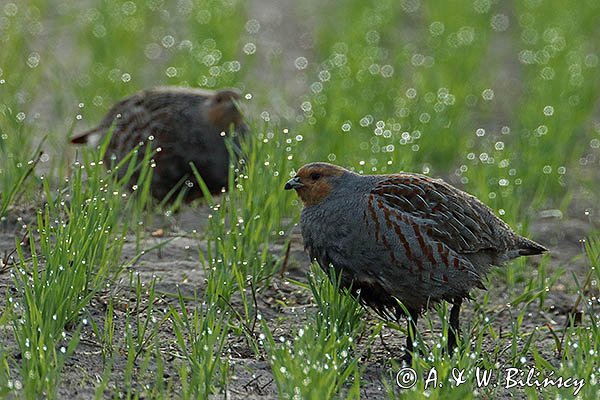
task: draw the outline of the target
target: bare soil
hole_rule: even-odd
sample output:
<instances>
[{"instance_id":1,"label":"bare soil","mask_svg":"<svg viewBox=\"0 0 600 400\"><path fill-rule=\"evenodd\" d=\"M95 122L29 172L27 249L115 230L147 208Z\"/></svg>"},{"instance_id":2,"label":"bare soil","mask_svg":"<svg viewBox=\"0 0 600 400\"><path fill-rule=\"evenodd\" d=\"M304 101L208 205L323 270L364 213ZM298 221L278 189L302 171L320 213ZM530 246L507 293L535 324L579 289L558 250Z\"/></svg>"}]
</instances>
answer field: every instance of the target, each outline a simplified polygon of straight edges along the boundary
<instances>
[{"instance_id":1,"label":"bare soil","mask_svg":"<svg viewBox=\"0 0 600 400\"><path fill-rule=\"evenodd\" d=\"M576 291L571 272L582 282L589 266L582 252L581 240L599 228L598 220L574 209L573 216L566 218L549 217L536 219L531 228L533 238L549 247L552 269L563 267L566 271L549 292L543 308L536 302L529 307L521 332L530 333L537 329L540 338L534 346L554 365L561 360L554 352L554 340L546 325L558 332L563 328L576 299ZM143 246L149 248L162 241L172 240L161 248L147 253L132 266L147 285L156 276L159 298L155 303L155 309L166 309L168 304L178 301L172 296L179 288L186 297L203 291L204 272L197 252L205 250L206 243L192 236L192 230L201 232L207 217L207 207L199 204L184 209L173 217L166 218L157 215L153 227L149 227ZM310 292L290 282L290 279L306 282L306 274L309 269L309 260L303 249L301 238L297 228L292 233L293 238L287 270L274 276L269 287L257 296L258 311L268 323L276 337L290 337L316 310ZM264 354L255 355L243 335L230 335L227 341L225 355L229 360L231 375L224 393L215 396L219 398L277 398L277 390ZM384 381L392 382L406 338L401 332L385 327L380 339L369 345L365 339L357 346L363 368L362 397L380 399L385 393ZM104 366L100 343L89 325L82 332L80 345L65 365L59 392L61 398L83 399L92 397L104 371ZM484 295L482 291L474 292L474 300L463 307L462 326L466 332L478 328L472 324L474 312L484 312L493 322L494 329L507 333L499 339L501 347L510 346L510 324L516 316L507 304L519 293L519 287L508 289L498 270L488 276L489 302L485 309L477 310ZM135 295L124 278L110 294L115 302L114 320L116 327L115 349L112 355L117 355L109 385L105 393L107 398L122 390L126 351L123 336L126 313L145 312L135 309ZM16 238L21 239L26 231L23 226L29 222L34 214L34 209L16 210L0 227L0 253L8 264L0 275L0 307L4 307L7 299L15 295L9 255L14 249ZM164 324L159 331L162 355L165 359L165 378L177 386L177 368L181 361L181 355L177 351L174 333L168 323ZM433 331L423 319L418 327L427 346L435 346L441 327L434 312L430 312L433 323ZM98 325L102 327L109 293L103 293L94 299L87 311ZM16 361L21 357L9 327L3 326L4 334L0 335L1 344ZM136 253L135 242L127 242L124 248L123 260L131 259ZM163 237L152 237L151 232L160 227L166 232ZM272 249L275 254L285 254L282 245L276 244ZM499 344L491 339L485 345L491 349ZM372 326L378 321L374 315L367 314ZM140 379L139 385L152 378L150 375ZM535 269L535 259L526 267ZM260 334L260 326L256 326L255 333ZM582 323L590 323L584 315ZM504 393L511 397L519 393ZM241 306L233 302L233 309ZM503 362L510 364L508 357Z\"/></svg>"}]
</instances>

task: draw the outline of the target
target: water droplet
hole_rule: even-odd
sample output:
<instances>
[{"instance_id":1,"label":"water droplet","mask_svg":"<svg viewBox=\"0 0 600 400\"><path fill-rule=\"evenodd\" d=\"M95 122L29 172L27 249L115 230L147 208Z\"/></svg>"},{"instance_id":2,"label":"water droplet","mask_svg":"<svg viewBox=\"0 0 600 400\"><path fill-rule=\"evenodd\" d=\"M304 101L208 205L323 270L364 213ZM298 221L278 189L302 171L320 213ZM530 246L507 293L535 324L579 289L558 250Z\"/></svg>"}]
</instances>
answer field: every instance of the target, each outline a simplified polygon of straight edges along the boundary
<instances>
[{"instance_id":1,"label":"water droplet","mask_svg":"<svg viewBox=\"0 0 600 400\"><path fill-rule=\"evenodd\" d=\"M256 34L259 32L260 28L260 22L255 19L251 19L247 21L245 26L246 30L249 34Z\"/></svg>"},{"instance_id":2,"label":"water droplet","mask_svg":"<svg viewBox=\"0 0 600 400\"><path fill-rule=\"evenodd\" d=\"M150 60L155 60L159 58L162 52L162 47L159 45L155 43L151 43L145 46L144 52L145 56Z\"/></svg>"},{"instance_id":3,"label":"water droplet","mask_svg":"<svg viewBox=\"0 0 600 400\"><path fill-rule=\"evenodd\" d=\"M443 22L439 21L435 21L430 24L429 29L430 32L432 36L439 36L443 34L445 29Z\"/></svg>"},{"instance_id":4,"label":"water droplet","mask_svg":"<svg viewBox=\"0 0 600 400\"><path fill-rule=\"evenodd\" d=\"M172 66L166 68L165 73L169 78L173 78L173 77L177 76L178 72L176 67Z\"/></svg>"},{"instance_id":5,"label":"water droplet","mask_svg":"<svg viewBox=\"0 0 600 400\"><path fill-rule=\"evenodd\" d=\"M320 81L324 82L329 81L331 77L331 73L327 70L323 70L319 72L318 76Z\"/></svg>"},{"instance_id":6,"label":"water droplet","mask_svg":"<svg viewBox=\"0 0 600 400\"><path fill-rule=\"evenodd\" d=\"M294 62L295 67L300 70L303 70L307 68L308 64L308 60L304 57L301 56L301 57L296 58L296 59Z\"/></svg>"},{"instance_id":7,"label":"water droplet","mask_svg":"<svg viewBox=\"0 0 600 400\"><path fill-rule=\"evenodd\" d=\"M537 127L535 131L536 135L540 136L544 136L545 135L548 133L548 127L545 125L539 125L541 126Z\"/></svg>"},{"instance_id":8,"label":"water droplet","mask_svg":"<svg viewBox=\"0 0 600 400\"><path fill-rule=\"evenodd\" d=\"M381 74L384 78L388 78L392 77L394 73L394 69L392 65L386 64L381 67Z\"/></svg>"},{"instance_id":9,"label":"water droplet","mask_svg":"<svg viewBox=\"0 0 600 400\"><path fill-rule=\"evenodd\" d=\"M12 17L16 15L18 11L18 8L16 4L14 3L7 3L4 8L4 12L6 16Z\"/></svg>"},{"instance_id":10,"label":"water droplet","mask_svg":"<svg viewBox=\"0 0 600 400\"><path fill-rule=\"evenodd\" d=\"M488 88L489 89L485 89L482 93L482 98L487 101L491 101L494 97L494 92L493 90Z\"/></svg>"},{"instance_id":11,"label":"water droplet","mask_svg":"<svg viewBox=\"0 0 600 400\"><path fill-rule=\"evenodd\" d=\"M136 11L137 7L135 3L132 1L126 1L121 7L121 9L124 15L133 15Z\"/></svg>"},{"instance_id":12,"label":"water droplet","mask_svg":"<svg viewBox=\"0 0 600 400\"><path fill-rule=\"evenodd\" d=\"M245 54L250 55L255 54L256 50L257 49L255 44L251 42L247 42L243 47L243 50Z\"/></svg>"},{"instance_id":13,"label":"water droplet","mask_svg":"<svg viewBox=\"0 0 600 400\"><path fill-rule=\"evenodd\" d=\"M161 43L165 48L169 48L173 46L175 43L175 38L171 35L167 35L162 38Z\"/></svg>"},{"instance_id":14,"label":"water droplet","mask_svg":"<svg viewBox=\"0 0 600 400\"><path fill-rule=\"evenodd\" d=\"M31 68L36 68L39 64L40 60L40 56L39 53L35 52L32 52L29 56L27 60L27 65Z\"/></svg>"},{"instance_id":15,"label":"water droplet","mask_svg":"<svg viewBox=\"0 0 600 400\"><path fill-rule=\"evenodd\" d=\"M544 67L541 71L540 73L541 77L545 80L550 80L554 79L555 75L555 72L553 68L549 67Z\"/></svg>"},{"instance_id":16,"label":"water droplet","mask_svg":"<svg viewBox=\"0 0 600 400\"><path fill-rule=\"evenodd\" d=\"M509 17L503 14L496 14L491 18L491 22L490 24L493 30L495 31L502 32L507 30L509 26Z\"/></svg>"}]
</instances>

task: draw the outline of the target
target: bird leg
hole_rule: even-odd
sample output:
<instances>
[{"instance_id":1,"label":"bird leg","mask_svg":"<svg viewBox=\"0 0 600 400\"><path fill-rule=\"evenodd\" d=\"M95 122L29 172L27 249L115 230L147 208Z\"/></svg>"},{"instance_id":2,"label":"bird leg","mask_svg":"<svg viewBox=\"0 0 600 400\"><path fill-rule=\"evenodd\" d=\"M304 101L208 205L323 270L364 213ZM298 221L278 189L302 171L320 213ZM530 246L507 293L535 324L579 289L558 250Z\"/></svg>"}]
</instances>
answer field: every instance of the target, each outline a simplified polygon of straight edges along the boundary
<instances>
[{"instance_id":1,"label":"bird leg","mask_svg":"<svg viewBox=\"0 0 600 400\"><path fill-rule=\"evenodd\" d=\"M413 344L417 334L417 322L419 313L413 310L408 310L407 323L407 332L406 347L406 351L403 357L403 360L410 364L412 360L413 348Z\"/></svg>"},{"instance_id":2,"label":"bird leg","mask_svg":"<svg viewBox=\"0 0 600 400\"><path fill-rule=\"evenodd\" d=\"M453 350L456 346L456 339L459 332L459 317L460 309L462 302L462 298L458 297L454 299L452 308L450 314L450 326L448 332L448 354L452 355Z\"/></svg>"}]
</instances>

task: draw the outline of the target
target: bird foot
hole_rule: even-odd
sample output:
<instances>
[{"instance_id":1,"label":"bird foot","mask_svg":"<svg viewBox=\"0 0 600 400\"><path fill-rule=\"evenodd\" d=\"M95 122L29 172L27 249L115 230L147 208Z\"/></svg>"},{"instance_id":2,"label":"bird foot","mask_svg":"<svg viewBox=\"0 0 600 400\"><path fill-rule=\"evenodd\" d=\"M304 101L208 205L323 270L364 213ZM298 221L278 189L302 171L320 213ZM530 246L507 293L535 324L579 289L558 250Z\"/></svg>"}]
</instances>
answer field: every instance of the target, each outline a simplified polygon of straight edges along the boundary
<instances>
[{"instance_id":1,"label":"bird foot","mask_svg":"<svg viewBox=\"0 0 600 400\"><path fill-rule=\"evenodd\" d=\"M406 350L404 354L400 359L400 361L402 364L411 365L412 363L412 353L407 350Z\"/></svg>"}]
</instances>

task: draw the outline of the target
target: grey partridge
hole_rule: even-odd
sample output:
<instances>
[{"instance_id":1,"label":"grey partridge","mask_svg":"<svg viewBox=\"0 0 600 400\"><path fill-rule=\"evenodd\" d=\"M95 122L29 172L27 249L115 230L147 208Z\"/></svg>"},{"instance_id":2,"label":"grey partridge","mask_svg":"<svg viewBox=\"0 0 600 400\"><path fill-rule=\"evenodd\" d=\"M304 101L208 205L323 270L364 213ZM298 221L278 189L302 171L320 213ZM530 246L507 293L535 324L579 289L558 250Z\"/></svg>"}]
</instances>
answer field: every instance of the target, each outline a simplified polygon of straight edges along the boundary
<instances>
[{"instance_id":1,"label":"grey partridge","mask_svg":"<svg viewBox=\"0 0 600 400\"><path fill-rule=\"evenodd\" d=\"M324 163L311 163L300 168L295 176L286 183L285 190L295 189L303 203L300 223L305 246L311 256L327 273L330 266L341 276L341 286L350 287L359 300L385 319L397 320L406 314L401 302L407 311L409 332L416 332L417 319L428 307L442 301L451 303L448 350L454 349L459 328L459 315L462 302L474 287L485 289L482 281L489 269L516 257L540 254L547 251L542 245L518 235L489 208L476 198L442 181L418 174L402 173L391 175L360 175L335 165ZM405 359L412 357L413 343L408 334Z\"/></svg>"},{"instance_id":2,"label":"grey partridge","mask_svg":"<svg viewBox=\"0 0 600 400\"><path fill-rule=\"evenodd\" d=\"M194 163L211 193L217 193L227 186L228 177L229 155L223 136L227 134L232 126L237 133L244 134L247 129L237 103L240 98L240 92L236 89L225 89L216 91L179 87L158 87L140 91L116 103L108 112L97 127L71 137L71 142L76 144L87 143L96 146L112 127L112 135L103 161L109 166L121 160L141 143L151 143L155 151L153 172L150 191L153 197L161 200L178 184L187 179L185 201L203 196L200 187L195 182L189 163ZM237 143L236 135L233 143Z\"/></svg>"}]
</instances>

